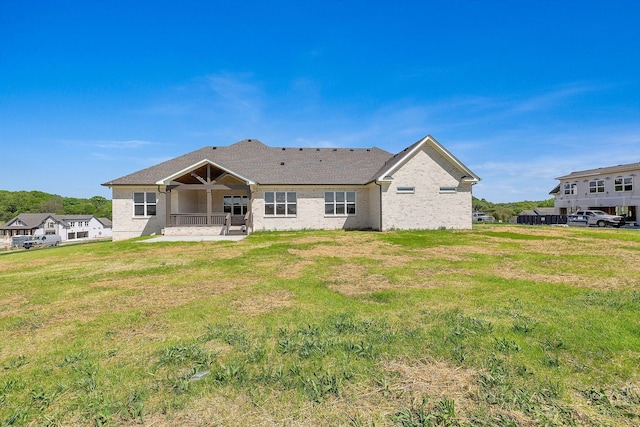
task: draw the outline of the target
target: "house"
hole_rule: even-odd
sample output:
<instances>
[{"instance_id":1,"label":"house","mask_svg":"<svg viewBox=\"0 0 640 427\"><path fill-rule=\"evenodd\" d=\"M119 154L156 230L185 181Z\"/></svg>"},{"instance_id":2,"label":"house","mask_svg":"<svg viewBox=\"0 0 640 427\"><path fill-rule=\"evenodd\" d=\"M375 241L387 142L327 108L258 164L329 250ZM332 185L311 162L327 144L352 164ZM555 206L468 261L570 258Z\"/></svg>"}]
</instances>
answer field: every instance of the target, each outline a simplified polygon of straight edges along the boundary
<instances>
[{"instance_id":1,"label":"house","mask_svg":"<svg viewBox=\"0 0 640 427\"><path fill-rule=\"evenodd\" d=\"M556 178L560 182L550 193L554 198L554 208L556 214L571 214L579 210L601 210L613 215L626 215L627 221L638 221L638 212L640 208L640 190L638 186L640 182L634 182L637 176L640 176L640 162L628 164L578 171Z\"/></svg>"},{"instance_id":2,"label":"house","mask_svg":"<svg viewBox=\"0 0 640 427\"><path fill-rule=\"evenodd\" d=\"M270 147L255 139L247 139L228 146L209 146L148 168L102 184L112 189L113 241L152 234L179 235L209 235L260 230L343 229L372 229L379 230L402 229L471 228L472 185L481 180L431 136L427 136L395 155L378 148L306 148Z\"/></svg>"},{"instance_id":3,"label":"house","mask_svg":"<svg viewBox=\"0 0 640 427\"><path fill-rule=\"evenodd\" d=\"M37 236L55 234L60 235L62 241L68 241L82 239L94 239L107 237L111 236L112 228L112 224L110 220L106 218L98 218L92 215L62 214L40 213L27 213L19 215L0 227L0 234L6 240L13 236L24 235Z\"/></svg>"}]
</instances>

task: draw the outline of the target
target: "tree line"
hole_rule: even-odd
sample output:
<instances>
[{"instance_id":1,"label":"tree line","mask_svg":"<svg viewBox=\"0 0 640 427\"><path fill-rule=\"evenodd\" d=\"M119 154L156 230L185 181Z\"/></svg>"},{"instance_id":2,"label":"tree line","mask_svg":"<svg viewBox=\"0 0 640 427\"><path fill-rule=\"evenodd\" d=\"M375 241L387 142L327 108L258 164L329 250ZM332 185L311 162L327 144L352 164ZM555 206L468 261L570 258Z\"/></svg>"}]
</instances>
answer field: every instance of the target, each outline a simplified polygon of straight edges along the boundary
<instances>
[{"instance_id":1,"label":"tree line","mask_svg":"<svg viewBox=\"0 0 640 427\"><path fill-rule=\"evenodd\" d=\"M96 196L89 198L84 198L64 197L59 195L46 193L39 191L14 191L0 190L0 223L6 222L20 214L27 213L80 214L91 215L98 217L112 218L112 201L100 196Z\"/></svg>"},{"instance_id":2,"label":"tree line","mask_svg":"<svg viewBox=\"0 0 640 427\"><path fill-rule=\"evenodd\" d=\"M553 198L541 201L526 201L503 203L495 203L489 202L484 199L479 199L473 196L473 210L483 212L492 216L499 221L506 222L511 218L516 216L525 210L531 210L542 207L554 207L554 200Z\"/></svg>"}]
</instances>

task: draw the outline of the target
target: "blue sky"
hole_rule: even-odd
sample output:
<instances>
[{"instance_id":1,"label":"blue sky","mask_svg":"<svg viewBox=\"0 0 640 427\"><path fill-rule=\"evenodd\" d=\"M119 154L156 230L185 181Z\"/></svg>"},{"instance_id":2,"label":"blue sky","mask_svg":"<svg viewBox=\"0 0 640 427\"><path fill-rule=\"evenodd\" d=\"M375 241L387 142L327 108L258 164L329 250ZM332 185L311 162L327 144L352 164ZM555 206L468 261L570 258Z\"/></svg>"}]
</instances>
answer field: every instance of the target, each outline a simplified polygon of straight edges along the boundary
<instances>
[{"instance_id":1,"label":"blue sky","mask_svg":"<svg viewBox=\"0 0 640 427\"><path fill-rule=\"evenodd\" d=\"M0 166L0 190L38 190L72 197L111 196L102 183L208 145L226 145L251 137L272 146L321 147L377 147L396 153L429 133L483 179L474 188L474 196L494 202L547 199L557 177L571 171L640 161L640 0L437 1L277 0L268 1L0 1L0 144L3 154Z\"/></svg>"}]
</instances>

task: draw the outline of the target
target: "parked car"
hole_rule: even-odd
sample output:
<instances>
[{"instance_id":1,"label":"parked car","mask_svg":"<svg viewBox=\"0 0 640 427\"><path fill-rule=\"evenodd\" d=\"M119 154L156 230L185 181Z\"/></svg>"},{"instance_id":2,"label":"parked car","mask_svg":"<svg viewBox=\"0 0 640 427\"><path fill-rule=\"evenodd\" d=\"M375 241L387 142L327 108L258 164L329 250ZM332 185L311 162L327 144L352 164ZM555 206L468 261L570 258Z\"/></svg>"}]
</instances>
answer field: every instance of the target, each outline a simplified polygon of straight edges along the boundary
<instances>
[{"instance_id":1,"label":"parked car","mask_svg":"<svg viewBox=\"0 0 640 427\"><path fill-rule=\"evenodd\" d=\"M608 226L619 227L625 224L625 220L622 216L606 214L606 212L599 210L580 210L571 215L568 215L568 225L580 225L604 227Z\"/></svg>"},{"instance_id":2,"label":"parked car","mask_svg":"<svg viewBox=\"0 0 640 427\"><path fill-rule=\"evenodd\" d=\"M40 236L36 236L29 239L24 242L23 246L26 250L34 247L41 247L56 246L60 245L61 241L61 237L58 235L44 235Z\"/></svg>"},{"instance_id":3,"label":"parked car","mask_svg":"<svg viewBox=\"0 0 640 427\"><path fill-rule=\"evenodd\" d=\"M492 216L482 212L473 212L473 221L476 222L495 222L495 218Z\"/></svg>"}]
</instances>

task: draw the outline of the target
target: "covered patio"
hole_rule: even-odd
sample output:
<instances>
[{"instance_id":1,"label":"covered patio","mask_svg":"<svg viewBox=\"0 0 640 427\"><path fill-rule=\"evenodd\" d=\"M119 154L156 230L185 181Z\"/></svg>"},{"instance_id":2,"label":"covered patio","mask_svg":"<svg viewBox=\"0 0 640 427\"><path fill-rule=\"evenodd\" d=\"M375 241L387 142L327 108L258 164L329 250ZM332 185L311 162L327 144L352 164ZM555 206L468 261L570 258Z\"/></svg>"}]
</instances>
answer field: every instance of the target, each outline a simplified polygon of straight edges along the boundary
<instances>
[{"instance_id":1,"label":"covered patio","mask_svg":"<svg viewBox=\"0 0 640 427\"><path fill-rule=\"evenodd\" d=\"M243 235L250 233L252 228L251 213L251 190L249 185L250 181L236 175L208 161L204 161L156 184L166 186L166 224L164 230L164 236L209 236L234 234Z\"/></svg>"}]
</instances>

